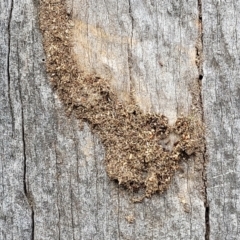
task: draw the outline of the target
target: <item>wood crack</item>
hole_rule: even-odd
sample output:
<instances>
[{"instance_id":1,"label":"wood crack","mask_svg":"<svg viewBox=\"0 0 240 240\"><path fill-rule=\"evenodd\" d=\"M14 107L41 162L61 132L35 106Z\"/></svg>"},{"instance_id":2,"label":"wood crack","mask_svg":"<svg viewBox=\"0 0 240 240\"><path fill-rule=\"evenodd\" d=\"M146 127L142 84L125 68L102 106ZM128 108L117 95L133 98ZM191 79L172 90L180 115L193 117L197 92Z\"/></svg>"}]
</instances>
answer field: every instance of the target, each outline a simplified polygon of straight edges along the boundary
<instances>
[{"instance_id":1,"label":"wood crack","mask_svg":"<svg viewBox=\"0 0 240 240\"><path fill-rule=\"evenodd\" d=\"M11 23L12 19L13 5L13 0L11 0L10 5L10 10L9 14L7 30L8 30L8 45L7 62L7 70L8 88L8 97L10 109L10 111L12 122L12 135L13 133L15 128L14 123L14 116L12 103L11 94L11 85L10 68L10 60L11 42Z\"/></svg>"},{"instance_id":2,"label":"wood crack","mask_svg":"<svg viewBox=\"0 0 240 240\"><path fill-rule=\"evenodd\" d=\"M203 107L202 88L202 79L204 78L203 65L203 33L202 12L202 0L198 0L198 12L199 10L198 19L198 38L196 48L196 62L198 69L199 75L198 79L199 93L199 98L201 109L202 117L202 121L204 125L204 111ZM204 136L204 141L203 162L203 169L202 176L204 187L204 194L205 200L204 204L205 208L205 236L205 240L209 240L210 230L209 214L210 214L208 199L207 190L207 168L206 170L207 164L206 144L206 140Z\"/></svg>"},{"instance_id":3,"label":"wood crack","mask_svg":"<svg viewBox=\"0 0 240 240\"><path fill-rule=\"evenodd\" d=\"M132 64L133 66L132 57L132 46L133 36L134 20L132 13L131 1L129 0L128 0L129 4L129 14L131 21L131 37L130 41L128 45L128 61L129 75L130 85L129 83L130 93L131 97L132 97L134 86L133 87L132 71Z\"/></svg>"},{"instance_id":4,"label":"wood crack","mask_svg":"<svg viewBox=\"0 0 240 240\"><path fill-rule=\"evenodd\" d=\"M32 206L32 213L31 217L32 221L32 240L36 239L35 238L34 236L35 228L35 224L34 217L35 213L34 215L34 210Z\"/></svg>"},{"instance_id":5,"label":"wood crack","mask_svg":"<svg viewBox=\"0 0 240 240\"><path fill-rule=\"evenodd\" d=\"M74 218L73 213L74 215L73 206L73 198L74 200L73 193L72 184L71 180L72 182L71 178L70 178L71 192L70 190L71 200L71 220L72 226L73 236L73 240L75 240L75 231L74 233L75 229Z\"/></svg>"},{"instance_id":6,"label":"wood crack","mask_svg":"<svg viewBox=\"0 0 240 240\"><path fill-rule=\"evenodd\" d=\"M27 175L26 177L27 171L27 163L26 150L25 131L24 111L23 105L22 90L22 89L20 81L20 63L19 59L18 42L17 45L17 57L18 75L19 94L19 95L21 106L21 111L22 129L22 135L23 153L23 185L24 193L31 210L32 231L32 238L30 239L34 240L34 231L35 227L34 222L34 214L33 201L33 197L31 196L27 186Z\"/></svg>"}]
</instances>

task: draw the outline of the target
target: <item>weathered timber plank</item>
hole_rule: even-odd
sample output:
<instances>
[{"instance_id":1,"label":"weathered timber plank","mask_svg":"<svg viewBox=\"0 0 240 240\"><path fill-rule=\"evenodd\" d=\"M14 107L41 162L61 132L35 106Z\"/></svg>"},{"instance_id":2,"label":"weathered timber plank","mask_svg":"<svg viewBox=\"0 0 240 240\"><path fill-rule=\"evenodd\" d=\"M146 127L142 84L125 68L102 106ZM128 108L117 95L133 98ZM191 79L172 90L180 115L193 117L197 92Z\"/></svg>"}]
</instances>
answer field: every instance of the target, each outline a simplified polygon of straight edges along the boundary
<instances>
[{"instance_id":1,"label":"weathered timber plank","mask_svg":"<svg viewBox=\"0 0 240 240\"><path fill-rule=\"evenodd\" d=\"M239 141L240 137L240 91L239 60L240 24L239 20L240 8L240 3L236 1L213 1L203 0L203 21L204 63L203 96L204 112L207 130L207 153L209 160L207 167L207 192L210 216L210 239L239 239L240 229L239 223L240 219L240 172L240 146Z\"/></svg>"},{"instance_id":2,"label":"weathered timber plank","mask_svg":"<svg viewBox=\"0 0 240 240\"><path fill-rule=\"evenodd\" d=\"M205 216L204 199L200 192L202 185L202 169L195 162L183 163L183 171L175 177L170 189L163 196L156 195L140 204L134 204L129 201L131 195L107 179L104 167L104 151L98 139L90 133L88 126L81 130L75 120L65 116L63 108L52 91L45 74L44 59L41 36L37 24L37 5L32 0L20 1L0 1L0 31L3 38L0 38L1 88L1 126L1 216L0 221L1 239L204 239L205 231ZM131 1L130 6L127 1L112 1L73 1L69 8L74 10L72 15L81 21L82 34L78 33L82 39L76 49L83 57L78 60L84 69L110 79L117 90L124 93L118 96L125 98L130 90L134 90L137 101L144 110L163 113L173 122L180 113L189 113L192 101L190 86L196 85L198 73L195 63L195 46L198 36L198 8L196 0L180 3L173 1ZM134 224L129 224L124 218L132 214L135 218ZM101 31L94 32L97 22ZM104 63L101 51L106 53ZM81 48L83 44L87 44L86 48ZM86 33L90 38L86 40Z\"/></svg>"}]
</instances>

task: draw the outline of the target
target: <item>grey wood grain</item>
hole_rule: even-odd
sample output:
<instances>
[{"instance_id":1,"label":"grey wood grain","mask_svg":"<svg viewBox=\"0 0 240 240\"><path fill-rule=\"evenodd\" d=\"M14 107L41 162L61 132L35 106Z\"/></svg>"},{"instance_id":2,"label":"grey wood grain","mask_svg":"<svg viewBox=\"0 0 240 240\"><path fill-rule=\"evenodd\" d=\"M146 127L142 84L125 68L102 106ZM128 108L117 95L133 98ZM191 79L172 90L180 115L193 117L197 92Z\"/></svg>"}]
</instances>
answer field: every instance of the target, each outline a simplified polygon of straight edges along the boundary
<instances>
[{"instance_id":1,"label":"grey wood grain","mask_svg":"<svg viewBox=\"0 0 240 240\"><path fill-rule=\"evenodd\" d=\"M202 159L194 160L182 164L182 171L175 176L169 190L161 196L156 195L140 204L134 204L130 202L131 195L113 182L109 181L104 168L104 150L96 135L92 135L87 125L81 130L76 120L65 116L64 110L56 95L52 91L45 72L44 61L45 57L37 21L37 2L32 0L5 0L0 2L0 48L1 103L0 146L1 182L0 239L150 239L205 239L205 217L204 196L201 192L204 185L202 177ZM198 70L195 62L196 54L195 49L199 33L198 19L199 15L198 1L186 1L86 1L75 0L68 2L68 9L76 20L76 35L74 49L79 55L79 64L85 71L94 72L111 80L113 85L123 99L127 98L128 92L135 89L135 96L139 104L145 111L164 113L173 122L180 113L189 114L194 97L191 93L195 88L198 95ZM131 215L136 219L131 225L125 218Z\"/></svg>"},{"instance_id":2,"label":"grey wood grain","mask_svg":"<svg viewBox=\"0 0 240 240\"><path fill-rule=\"evenodd\" d=\"M212 1L204 0L203 2L204 64L203 94L204 112L207 130L207 152L209 160L207 167L207 174L208 184L207 190L210 218L210 239L239 239L240 229L239 223L240 219L240 173L239 175L240 167L240 146L239 142L240 130L240 95L239 58L240 24L239 20L240 8L240 3L237 1Z\"/></svg>"},{"instance_id":3,"label":"grey wood grain","mask_svg":"<svg viewBox=\"0 0 240 240\"><path fill-rule=\"evenodd\" d=\"M24 126L26 122L25 116L27 115L26 101L27 94L21 80L29 81L32 75L31 71L34 62L30 55L33 45L30 33L32 22L27 22L24 18L27 12L18 13L22 10L27 11L27 6L16 4L12 1L0 1L0 21L1 19L0 30L1 34L0 41L0 96L1 100L0 109L0 128L1 134L0 149L1 162L0 172L1 180L0 201L1 207L0 216L0 227L1 231L0 236L1 239L30 239L32 232L32 223L31 218L32 212L27 200L25 189L25 178L26 156ZM26 62L29 56L29 66Z\"/></svg>"}]
</instances>

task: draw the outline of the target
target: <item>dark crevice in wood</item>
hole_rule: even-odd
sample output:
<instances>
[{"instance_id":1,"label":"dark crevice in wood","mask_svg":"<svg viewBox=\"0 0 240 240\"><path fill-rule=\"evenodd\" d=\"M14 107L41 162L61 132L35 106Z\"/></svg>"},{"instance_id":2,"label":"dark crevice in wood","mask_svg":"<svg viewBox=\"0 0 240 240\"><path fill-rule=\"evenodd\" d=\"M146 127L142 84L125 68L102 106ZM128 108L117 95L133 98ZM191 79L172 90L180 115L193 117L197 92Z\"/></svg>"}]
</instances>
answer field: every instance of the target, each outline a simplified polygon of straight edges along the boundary
<instances>
[{"instance_id":1,"label":"dark crevice in wood","mask_svg":"<svg viewBox=\"0 0 240 240\"><path fill-rule=\"evenodd\" d=\"M27 170L26 155L26 151L25 134L24 121L23 104L22 99L21 86L19 90L20 92L21 109L22 127L22 134L23 152L23 162L24 168L23 177L23 181L24 193L26 197L29 206L30 206L32 214L31 213L32 223L32 239L34 239L34 212L31 199L30 198L29 193L27 187L27 179L26 174Z\"/></svg>"},{"instance_id":2,"label":"dark crevice in wood","mask_svg":"<svg viewBox=\"0 0 240 240\"><path fill-rule=\"evenodd\" d=\"M60 210L58 204L60 203L57 204L58 212L58 239L60 240L61 238L61 236L60 223L61 225L60 221L61 217Z\"/></svg>"},{"instance_id":3,"label":"dark crevice in wood","mask_svg":"<svg viewBox=\"0 0 240 240\"><path fill-rule=\"evenodd\" d=\"M99 225L99 221L98 223L99 217L99 197L98 186L99 174L98 170L99 170L97 162L98 158L97 160L96 145L97 140L93 135L92 141L94 143L93 146L93 155L95 164L96 172L96 179L95 183L96 191L96 211L95 215L97 224L98 227ZM99 229L98 230L99 232Z\"/></svg>"},{"instance_id":4,"label":"dark crevice in wood","mask_svg":"<svg viewBox=\"0 0 240 240\"><path fill-rule=\"evenodd\" d=\"M60 240L60 233L61 235L60 228L60 216L61 218L59 206L60 205L59 202L59 194L60 190L59 189L59 168L58 157L59 159L58 153L56 149L56 145L55 144L55 148L56 162L56 171L57 187L57 202L56 207L57 209L58 221L57 225L58 229L58 239ZM55 138L57 139L57 137ZM57 140L55 141L57 142Z\"/></svg>"},{"instance_id":5,"label":"dark crevice in wood","mask_svg":"<svg viewBox=\"0 0 240 240\"><path fill-rule=\"evenodd\" d=\"M58 221L57 225L58 229L58 234L59 238L58 239L60 240L60 218L59 201L59 191L60 193L59 188L59 167L58 158L59 160L58 152L56 148L57 144L57 135L55 135L55 143L54 150L56 158L56 179L57 181L56 185L57 183L56 189L57 187L57 202L56 207L57 209ZM55 109L57 108L56 105L55 99L54 102ZM59 123L57 121L56 125L58 126ZM56 118L57 120L57 117Z\"/></svg>"},{"instance_id":6,"label":"dark crevice in wood","mask_svg":"<svg viewBox=\"0 0 240 240\"><path fill-rule=\"evenodd\" d=\"M132 13L131 0L128 0L129 6L129 14L131 21L131 39L129 44L128 45L128 61L129 75L130 85L129 89L130 87L130 93L132 98L132 96L134 87L133 83L132 74L132 64L133 66L132 57L132 46L133 36L134 20Z\"/></svg>"},{"instance_id":7,"label":"dark crevice in wood","mask_svg":"<svg viewBox=\"0 0 240 240\"><path fill-rule=\"evenodd\" d=\"M206 230L205 239L208 240L210 239L210 221L209 223L210 219L209 220L210 209L208 203L207 205L205 205L206 210L205 211L205 218Z\"/></svg>"},{"instance_id":8,"label":"dark crevice in wood","mask_svg":"<svg viewBox=\"0 0 240 240\"><path fill-rule=\"evenodd\" d=\"M73 199L74 201L72 186L71 180L72 181L70 176L71 192L70 190L71 194L70 192L71 196L71 220L72 226L73 236L73 240L77 239L75 238L74 225L74 218L73 213L74 215L73 208Z\"/></svg>"},{"instance_id":9,"label":"dark crevice in wood","mask_svg":"<svg viewBox=\"0 0 240 240\"><path fill-rule=\"evenodd\" d=\"M8 88L8 97L10 109L10 111L12 122L12 135L14 131L14 116L12 104L11 93L11 86L10 69L10 59L11 41L11 23L12 19L13 5L13 0L11 0L10 3L10 10L9 14L7 30L8 30L8 45L7 62L7 70Z\"/></svg>"},{"instance_id":10,"label":"dark crevice in wood","mask_svg":"<svg viewBox=\"0 0 240 240\"><path fill-rule=\"evenodd\" d=\"M202 14L202 0L198 0L198 12L199 10L198 19L198 37L196 47L196 64L198 69L199 75L199 79L200 81L203 77L203 37Z\"/></svg>"},{"instance_id":11,"label":"dark crevice in wood","mask_svg":"<svg viewBox=\"0 0 240 240\"><path fill-rule=\"evenodd\" d=\"M120 204L120 196L118 195L120 195L119 191L120 193L120 188L118 184L118 189L116 190L118 190L117 194L118 192L117 199L117 206L118 204L117 213L118 213L117 220L118 235L118 239L120 240L121 239L120 226L120 211L119 210L120 206L119 208Z\"/></svg>"},{"instance_id":12,"label":"dark crevice in wood","mask_svg":"<svg viewBox=\"0 0 240 240\"><path fill-rule=\"evenodd\" d=\"M207 172L206 167L207 163L206 150L206 146L205 144L204 149L203 155L204 165L203 173L202 175L204 186L205 204L204 202L205 210L205 240L209 240L210 230L210 213L208 200L207 189Z\"/></svg>"},{"instance_id":13,"label":"dark crevice in wood","mask_svg":"<svg viewBox=\"0 0 240 240\"><path fill-rule=\"evenodd\" d=\"M20 81L20 63L19 59L18 42L17 44L17 57L18 75L19 94L19 95L21 106L21 111L22 129L22 135L23 153L23 185L24 193L31 210L32 231L32 238L30 239L34 240L34 231L35 227L34 220L34 213L33 202L33 198L34 197L30 196L30 193L27 187L27 179L26 175L27 171L27 166L26 149L25 132L25 128L24 113L23 106L22 89Z\"/></svg>"},{"instance_id":14,"label":"dark crevice in wood","mask_svg":"<svg viewBox=\"0 0 240 240\"><path fill-rule=\"evenodd\" d=\"M58 219L57 221L58 221L56 225L57 225L57 229L56 231L58 234L58 239L56 236L56 239L60 240L61 238L61 229L60 225L61 225L60 221L61 217L60 208L61 205L60 200L60 196L59 196L61 193L60 186L61 184L59 180L61 175L61 170L62 158L60 153L59 155L58 144L58 138L56 133L55 137L55 143L54 150L56 158L56 185L57 191L56 189L57 194L56 205L57 211L56 215ZM59 124L59 119L57 115L57 107L58 109L57 103L55 98L53 98L54 102L54 109L56 109L55 113L53 114L55 115L54 117L56 120L55 124L56 128L56 132L58 131L60 123Z\"/></svg>"},{"instance_id":15,"label":"dark crevice in wood","mask_svg":"<svg viewBox=\"0 0 240 240\"><path fill-rule=\"evenodd\" d=\"M205 204L204 202L205 210L205 240L209 240L210 239L209 234L210 236L210 213L208 200L207 189L207 172L206 168L207 162L206 149L206 145L205 143L203 155L204 166L202 175L204 186Z\"/></svg>"},{"instance_id":16,"label":"dark crevice in wood","mask_svg":"<svg viewBox=\"0 0 240 240\"><path fill-rule=\"evenodd\" d=\"M190 191L189 186L189 174L190 176L189 171L189 164L187 167L187 177L188 175L187 180L187 190L189 194L189 206L190 204L189 210L186 206L185 210L186 212L190 212L192 215L193 210L192 209L192 204ZM192 235L193 229L192 231L193 227L191 226L193 226L192 222L192 218L190 216L189 220L190 226L190 239L192 239Z\"/></svg>"},{"instance_id":17,"label":"dark crevice in wood","mask_svg":"<svg viewBox=\"0 0 240 240\"><path fill-rule=\"evenodd\" d=\"M199 90L199 99L202 112L202 121L204 124L204 111L203 107L202 88L202 79L204 78L203 65L203 34L202 13L202 0L198 0L198 5L199 17L198 21L199 27L198 39L196 47L196 52L197 58L196 62L198 69L199 75L198 80ZM208 201L207 188L207 172L206 168L207 164L206 143L206 140L204 145L203 158L203 164L204 164L203 168L202 177L204 186L204 190L205 204L204 202L205 208L205 240L209 240L210 232L210 224L209 217L210 213Z\"/></svg>"},{"instance_id":18,"label":"dark crevice in wood","mask_svg":"<svg viewBox=\"0 0 240 240\"><path fill-rule=\"evenodd\" d=\"M19 95L21 106L21 111L22 129L22 136L23 154L23 171L24 169L23 176L23 183L24 193L28 201L28 202L30 206L30 202L28 196L28 192L26 180L26 173L27 169L26 162L26 150L25 135L25 131L24 116L23 105L22 94L22 90L20 80L20 64L18 52L18 42L17 45L17 57L18 75L18 79L19 91Z\"/></svg>"},{"instance_id":19,"label":"dark crevice in wood","mask_svg":"<svg viewBox=\"0 0 240 240\"><path fill-rule=\"evenodd\" d=\"M32 240L36 239L35 238L34 236L35 228L34 213L34 210L32 206L32 213L31 217L32 221Z\"/></svg>"},{"instance_id":20,"label":"dark crevice in wood","mask_svg":"<svg viewBox=\"0 0 240 240\"><path fill-rule=\"evenodd\" d=\"M27 184L26 181L27 183L26 176L27 169L26 158L26 151L25 134L24 120L23 105L21 89L21 86L19 89L20 94L21 110L22 127L22 135L23 151L24 168L23 178L24 186L24 191L25 195L29 201L28 196Z\"/></svg>"}]
</instances>

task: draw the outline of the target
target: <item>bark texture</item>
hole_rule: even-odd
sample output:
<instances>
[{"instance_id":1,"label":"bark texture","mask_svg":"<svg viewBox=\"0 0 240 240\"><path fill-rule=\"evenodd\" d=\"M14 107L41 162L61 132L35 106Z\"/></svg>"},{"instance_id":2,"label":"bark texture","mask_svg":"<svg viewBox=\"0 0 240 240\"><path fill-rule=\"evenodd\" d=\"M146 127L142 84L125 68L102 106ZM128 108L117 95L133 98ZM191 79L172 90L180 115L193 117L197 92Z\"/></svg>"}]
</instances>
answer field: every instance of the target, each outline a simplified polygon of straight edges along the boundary
<instances>
[{"instance_id":1,"label":"bark texture","mask_svg":"<svg viewBox=\"0 0 240 240\"><path fill-rule=\"evenodd\" d=\"M74 50L78 57L79 65L84 71L93 72L110 80L122 99L127 99L129 91L133 91L140 107L145 111L164 113L173 123L181 113L188 114L193 106L202 116L202 102L204 109L204 118L207 128L207 183L204 172L204 156L182 163L182 171L177 174L173 180L170 188L163 196L156 195L140 204L134 204L129 201L130 194L113 182L109 181L104 168L104 150L97 136L92 135L87 124L82 130L75 119L67 117L57 96L52 90L45 72L45 56L37 20L38 2L33 0L5 0L0 2L0 126L0 239L162 239L237 239L238 234L239 204L239 146L240 92L238 72L239 59L238 54L238 19L240 4L233 1L226 3L222 1L193 0L185 1L168 0L146 1L114 1L106 0L90 1L78 0L68 1L68 10L75 20L74 34L75 38ZM201 66L202 49L200 45L203 40L203 72ZM199 75L204 75L202 85L202 96ZM203 38L202 38L201 11L203 15ZM126 219L134 218L133 223L129 223Z\"/></svg>"}]
</instances>

